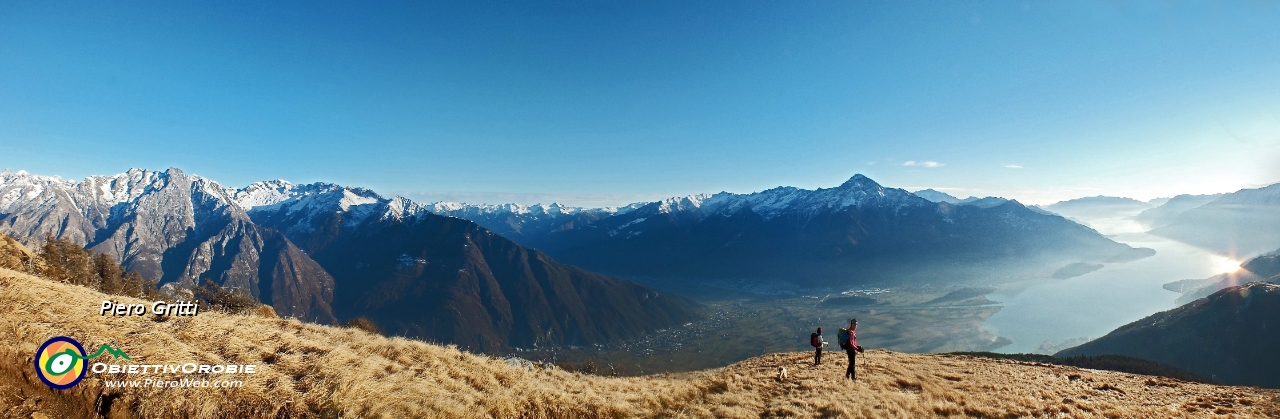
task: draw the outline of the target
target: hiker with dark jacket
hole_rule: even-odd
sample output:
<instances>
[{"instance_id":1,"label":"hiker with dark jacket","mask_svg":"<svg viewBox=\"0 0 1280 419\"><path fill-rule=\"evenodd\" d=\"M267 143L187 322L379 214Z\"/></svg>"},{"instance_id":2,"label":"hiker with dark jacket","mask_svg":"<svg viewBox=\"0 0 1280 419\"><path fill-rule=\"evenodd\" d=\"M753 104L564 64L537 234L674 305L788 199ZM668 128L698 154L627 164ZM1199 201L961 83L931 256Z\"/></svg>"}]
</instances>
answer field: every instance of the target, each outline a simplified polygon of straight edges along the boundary
<instances>
[{"instance_id":1,"label":"hiker with dark jacket","mask_svg":"<svg viewBox=\"0 0 1280 419\"><path fill-rule=\"evenodd\" d=\"M857 353L862 352L863 348L857 344L856 337L856 331L857 323L856 319L850 319L849 328L841 330L839 343L842 349L846 351L849 363L846 372L845 377L856 381L856 359Z\"/></svg>"},{"instance_id":2,"label":"hiker with dark jacket","mask_svg":"<svg viewBox=\"0 0 1280 419\"><path fill-rule=\"evenodd\" d=\"M814 365L816 366L821 364L822 349L826 344L822 338L822 328L818 327L816 333L811 333L811 345L815 348L815 352Z\"/></svg>"}]
</instances>

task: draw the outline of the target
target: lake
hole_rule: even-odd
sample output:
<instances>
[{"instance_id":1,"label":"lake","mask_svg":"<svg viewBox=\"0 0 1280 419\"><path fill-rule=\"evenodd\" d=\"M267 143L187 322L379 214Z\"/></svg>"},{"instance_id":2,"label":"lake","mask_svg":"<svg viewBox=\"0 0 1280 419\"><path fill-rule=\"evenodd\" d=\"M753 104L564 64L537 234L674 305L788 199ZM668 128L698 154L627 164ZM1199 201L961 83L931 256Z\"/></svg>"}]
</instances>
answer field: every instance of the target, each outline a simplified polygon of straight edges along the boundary
<instances>
[{"instance_id":1,"label":"lake","mask_svg":"<svg viewBox=\"0 0 1280 419\"><path fill-rule=\"evenodd\" d=\"M1003 308L984 322L985 329L1014 342L997 351L1008 353L1052 353L1102 336L1119 327L1158 312L1174 308L1179 294L1162 289L1162 285L1172 281L1191 278L1204 279L1221 272L1225 258L1215 253L1161 237L1143 233L1140 227L1122 220L1105 220L1090 224L1106 234L1114 234L1114 240L1136 247L1155 248L1156 255L1128 263L1108 264L1102 269L1077 277L1065 279L1039 279L1005 285L987 298L1002 303Z\"/></svg>"}]
</instances>

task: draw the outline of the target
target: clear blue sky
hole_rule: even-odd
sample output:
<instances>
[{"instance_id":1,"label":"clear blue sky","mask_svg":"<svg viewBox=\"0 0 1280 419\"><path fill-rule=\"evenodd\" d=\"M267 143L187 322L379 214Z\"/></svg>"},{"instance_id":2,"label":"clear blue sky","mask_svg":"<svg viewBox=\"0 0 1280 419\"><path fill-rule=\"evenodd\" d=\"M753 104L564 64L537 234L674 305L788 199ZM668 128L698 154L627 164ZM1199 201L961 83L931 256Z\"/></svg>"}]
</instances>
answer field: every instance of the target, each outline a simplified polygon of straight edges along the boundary
<instances>
[{"instance_id":1,"label":"clear blue sky","mask_svg":"<svg viewBox=\"0 0 1280 419\"><path fill-rule=\"evenodd\" d=\"M835 186L857 172L892 187L944 189L957 195L1000 195L1034 203L1098 194L1151 198L1183 192L1216 192L1280 182L1280 4L1272 2L949 2L927 3L851 1L753 2L488 2L348 4L257 2L189 4L6 2L0 11L0 167L71 178L174 165L233 187L272 178L359 185L423 200L551 202L598 206L700 192L748 192L785 184L809 188Z\"/></svg>"}]
</instances>

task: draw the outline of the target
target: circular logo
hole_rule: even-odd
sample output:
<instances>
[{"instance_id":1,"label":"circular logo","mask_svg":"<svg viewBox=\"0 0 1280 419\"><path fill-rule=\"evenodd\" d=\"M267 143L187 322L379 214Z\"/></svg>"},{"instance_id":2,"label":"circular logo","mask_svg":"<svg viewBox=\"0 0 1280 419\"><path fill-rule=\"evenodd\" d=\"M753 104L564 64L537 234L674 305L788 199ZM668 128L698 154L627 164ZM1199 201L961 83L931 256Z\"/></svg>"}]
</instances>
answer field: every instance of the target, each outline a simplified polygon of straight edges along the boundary
<instances>
[{"instance_id":1,"label":"circular logo","mask_svg":"<svg viewBox=\"0 0 1280 419\"><path fill-rule=\"evenodd\" d=\"M45 341L37 351L34 361L37 375L44 383L53 388L60 390L70 388L79 383L85 375L87 362L85 349L74 339L63 336L58 336Z\"/></svg>"}]
</instances>

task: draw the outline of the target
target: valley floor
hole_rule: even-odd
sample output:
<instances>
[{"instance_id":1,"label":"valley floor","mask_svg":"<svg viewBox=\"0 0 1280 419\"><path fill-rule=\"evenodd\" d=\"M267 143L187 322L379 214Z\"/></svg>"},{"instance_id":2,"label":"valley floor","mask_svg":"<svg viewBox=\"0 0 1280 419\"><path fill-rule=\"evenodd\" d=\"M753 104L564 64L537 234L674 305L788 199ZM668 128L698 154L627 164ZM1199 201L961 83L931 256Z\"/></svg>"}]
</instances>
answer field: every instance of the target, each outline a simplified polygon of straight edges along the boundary
<instances>
[{"instance_id":1,"label":"valley floor","mask_svg":"<svg viewBox=\"0 0 1280 419\"><path fill-rule=\"evenodd\" d=\"M809 336L818 327L824 328L826 341L834 341L837 330L852 317L860 319L860 340L865 346L911 353L925 353L994 351L1010 342L984 329L983 322L1002 308L981 297L937 304L929 301L947 293L936 290L915 288L900 288L877 296L877 304L846 307L822 305L823 296L789 296L785 297L747 296L732 300L702 301L708 315L703 319L634 339L586 348L562 348L546 351L528 351L516 353L519 357L599 371L604 374L629 376L666 372L687 372L721 367L769 353L810 350Z\"/></svg>"},{"instance_id":2,"label":"valley floor","mask_svg":"<svg viewBox=\"0 0 1280 419\"><path fill-rule=\"evenodd\" d=\"M616 417L1059 417L1275 417L1280 414L1280 392L1255 388L1218 386L1113 372L952 355L914 355L874 349L861 357L858 383L841 380L846 363L842 353L828 353L822 367L812 367L810 352L789 352L764 355L721 368L685 373L613 378L571 373L530 363L507 361L401 338L385 338L354 329L320 326L284 319L207 312L194 317L157 321L152 317L100 317L96 308L104 298L136 303L134 299L115 297L0 269L0 329L11 338L0 340L0 417L424 417L539 417L543 418ZM59 335L71 336L89 346L108 344L121 348L140 364L200 362L258 364L259 372L244 377L243 389L122 389L105 387L105 381L129 378L121 374L92 374L71 390L53 391L39 382L31 365L32 355L44 340ZM780 367L788 370L786 379L778 379Z\"/></svg>"}]
</instances>

